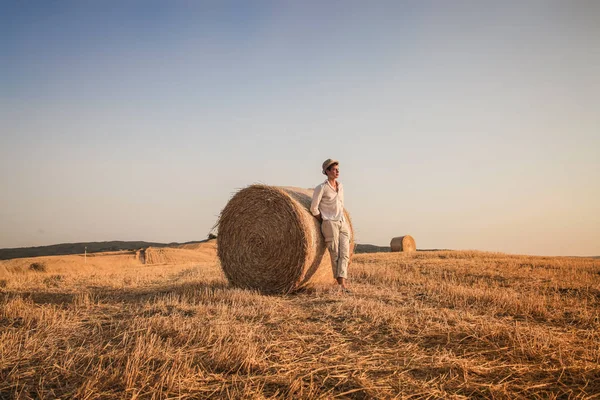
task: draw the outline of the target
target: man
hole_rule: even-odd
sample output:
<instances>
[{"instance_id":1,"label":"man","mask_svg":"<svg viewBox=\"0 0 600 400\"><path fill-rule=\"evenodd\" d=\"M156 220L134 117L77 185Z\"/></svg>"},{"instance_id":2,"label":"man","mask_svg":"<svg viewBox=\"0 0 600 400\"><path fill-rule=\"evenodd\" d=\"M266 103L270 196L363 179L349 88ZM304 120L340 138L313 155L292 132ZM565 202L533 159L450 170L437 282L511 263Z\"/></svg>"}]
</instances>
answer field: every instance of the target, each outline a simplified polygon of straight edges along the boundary
<instances>
[{"instance_id":1,"label":"man","mask_svg":"<svg viewBox=\"0 0 600 400\"><path fill-rule=\"evenodd\" d=\"M331 259L333 273L334 277L344 293L351 293L346 286L347 276L347 270L349 258L349 247L350 233L344 213L344 198L343 185L336 180L339 176L339 164L338 160L328 159L322 164L322 173L327 176L327 180L315 188L312 200L310 211L321 223L321 228Z\"/></svg>"}]
</instances>

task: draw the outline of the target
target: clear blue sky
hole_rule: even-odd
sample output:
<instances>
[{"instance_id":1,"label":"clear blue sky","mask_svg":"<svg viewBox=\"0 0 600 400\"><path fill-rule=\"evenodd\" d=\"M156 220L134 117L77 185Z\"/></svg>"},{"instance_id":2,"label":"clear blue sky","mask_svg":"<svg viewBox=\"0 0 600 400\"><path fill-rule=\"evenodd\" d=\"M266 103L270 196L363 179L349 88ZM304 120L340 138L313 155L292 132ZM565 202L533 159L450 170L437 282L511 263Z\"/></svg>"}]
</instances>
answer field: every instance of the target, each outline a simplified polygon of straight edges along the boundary
<instances>
[{"instance_id":1,"label":"clear blue sky","mask_svg":"<svg viewBox=\"0 0 600 400\"><path fill-rule=\"evenodd\" d=\"M312 187L321 182L320 163L328 157L341 159L341 175L359 243L386 245L393 236L412 234L419 248L472 249L546 255L600 255L600 1L579 1L247 2L195 1L65 1L1 2L0 13L0 247L43 245L64 242L112 240L183 241L204 239L233 192L252 183Z\"/></svg>"}]
</instances>

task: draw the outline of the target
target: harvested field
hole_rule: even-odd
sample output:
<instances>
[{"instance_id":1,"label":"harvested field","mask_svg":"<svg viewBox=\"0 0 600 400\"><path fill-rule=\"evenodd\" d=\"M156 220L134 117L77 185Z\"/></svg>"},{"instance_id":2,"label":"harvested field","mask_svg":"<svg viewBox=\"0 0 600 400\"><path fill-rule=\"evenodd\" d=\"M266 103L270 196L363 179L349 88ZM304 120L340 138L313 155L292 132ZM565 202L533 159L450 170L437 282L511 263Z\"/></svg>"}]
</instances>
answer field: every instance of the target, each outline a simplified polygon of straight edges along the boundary
<instances>
[{"instance_id":1,"label":"harvested field","mask_svg":"<svg viewBox=\"0 0 600 400\"><path fill-rule=\"evenodd\" d=\"M160 265L135 264L134 256L108 255L112 261L84 266L73 262L46 262L46 271L14 270L17 259L0 263L0 398L304 398L598 398L600 394L600 259L511 256L489 252L430 252L357 254L350 271L354 294L346 297L333 290L310 290L291 295L270 296L229 286L214 255L211 261Z\"/></svg>"}]
</instances>

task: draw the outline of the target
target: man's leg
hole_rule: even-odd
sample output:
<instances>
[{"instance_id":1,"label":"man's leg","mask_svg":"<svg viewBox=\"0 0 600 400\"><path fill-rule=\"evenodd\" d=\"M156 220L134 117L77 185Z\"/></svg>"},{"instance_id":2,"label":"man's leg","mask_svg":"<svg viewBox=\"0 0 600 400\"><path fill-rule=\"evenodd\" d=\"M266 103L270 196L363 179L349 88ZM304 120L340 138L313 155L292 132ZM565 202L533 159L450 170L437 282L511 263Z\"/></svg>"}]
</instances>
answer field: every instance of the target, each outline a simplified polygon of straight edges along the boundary
<instances>
[{"instance_id":1,"label":"man's leg","mask_svg":"<svg viewBox=\"0 0 600 400\"><path fill-rule=\"evenodd\" d=\"M348 273L349 251L349 247L350 233L346 222L342 222L340 228L339 232L337 270L338 282L342 287L346 288L346 281Z\"/></svg>"},{"instance_id":2,"label":"man's leg","mask_svg":"<svg viewBox=\"0 0 600 400\"><path fill-rule=\"evenodd\" d=\"M335 221L324 220L322 223L321 228L326 244L330 257L333 275L334 279L337 279L337 274L339 234L339 227L337 226Z\"/></svg>"}]
</instances>

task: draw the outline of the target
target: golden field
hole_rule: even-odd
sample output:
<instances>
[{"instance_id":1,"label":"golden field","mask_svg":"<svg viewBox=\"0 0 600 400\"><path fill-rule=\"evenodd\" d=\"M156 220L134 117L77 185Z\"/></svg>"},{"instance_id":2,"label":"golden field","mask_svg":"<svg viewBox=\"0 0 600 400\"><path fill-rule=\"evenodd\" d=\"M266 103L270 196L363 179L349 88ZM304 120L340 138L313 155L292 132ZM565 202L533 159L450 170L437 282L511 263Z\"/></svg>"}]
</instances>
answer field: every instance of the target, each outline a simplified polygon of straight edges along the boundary
<instances>
[{"instance_id":1,"label":"golden field","mask_svg":"<svg viewBox=\"0 0 600 400\"><path fill-rule=\"evenodd\" d=\"M0 398L79 398L83 399L138 398L305 398L309 399L350 398L364 399L413 398L508 398L600 398L600 260L581 258L517 256L470 251L356 254L349 269L353 295L342 295L331 287L322 287L290 295L270 296L229 287L221 271L212 245L189 248L167 254L161 264L141 264L130 251L90 255L85 265L82 256L60 256L0 261ZM30 268L37 261L42 267Z\"/></svg>"}]
</instances>

